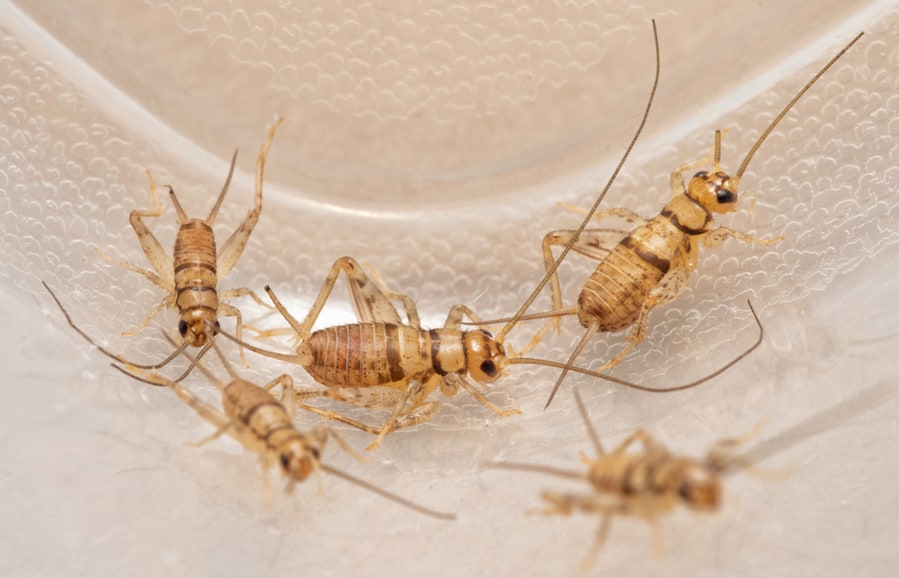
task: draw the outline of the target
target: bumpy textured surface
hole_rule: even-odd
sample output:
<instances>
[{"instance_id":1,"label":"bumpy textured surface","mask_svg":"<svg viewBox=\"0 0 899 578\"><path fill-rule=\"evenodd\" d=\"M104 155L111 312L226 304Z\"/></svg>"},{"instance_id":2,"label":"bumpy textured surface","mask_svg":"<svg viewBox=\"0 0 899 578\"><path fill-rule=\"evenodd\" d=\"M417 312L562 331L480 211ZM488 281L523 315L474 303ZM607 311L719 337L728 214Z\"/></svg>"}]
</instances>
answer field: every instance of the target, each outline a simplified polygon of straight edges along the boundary
<instances>
[{"instance_id":1,"label":"bumpy textured surface","mask_svg":"<svg viewBox=\"0 0 899 578\"><path fill-rule=\"evenodd\" d=\"M268 567L271 575L419 575L437 568L454 575L551 575L575 569L594 532L594 521L522 515L552 478L481 470L479 461L499 458L574 466L587 441L572 404L569 388L580 383L601 434L612 443L636 427L648 427L673 446L697 454L719 437L740 434L764 417L766 438L873 383L897 383L895 351L899 286L899 11L885 2L858 7L818 4L813 19L800 7L745 7L723 14L703 3L668 14L651 4L546 3L523 9L514 4L358 3L337 9L305 3L147 3L140 7L85 0L0 9L0 286L5 302L3 438L0 489L9 497L0 508L20 556L0 562L5 574L109 575L141 563L150 573L221 574ZM722 378L681 395L651 396L571 377L551 410L540 412L555 372L517 366L493 387L492 401L524 410L524 417L500 420L462 393L432 423L389 437L374 464L361 464L329 447L332 463L409 498L461 515L444 527L328 477L264 505L264 488L251 456L226 441L195 449L182 446L210 430L169 393L127 382L65 327L39 281L48 281L86 331L129 357L152 359L167 352L157 329L175 324L172 311L134 338L122 338L164 295L145 279L99 261L94 246L142 267L147 263L127 222L130 210L151 206L145 171L176 187L189 215L205 215L224 178L233 145L241 147L238 170L215 228L222 243L251 206L255 155L275 111L287 118L268 158L264 212L246 251L223 288L271 284L298 315L304 315L332 261L345 253L372 264L391 287L415 298L426 325L439 327L452 304L465 302L485 317L509 315L540 279L540 238L551 229L576 228L579 217L555 206L558 200L589 206L638 122L652 76L650 16L659 20L663 65L660 89L647 129L605 203L652 215L665 203L669 171L708 152L715 128L727 127L722 164L731 171L785 101L859 28L867 36L808 93L762 147L743 179L741 209L719 222L761 237L785 235L783 244L765 249L731 241L702 253L699 268L679 301L652 314L648 338L615 372L622 377L662 386L688 381L719 366L754 338L744 299L753 298L768 333L760 350ZM724 512L712 517L663 520L666 557L652 561L649 531L639 523L617 523L597 569L619 575L650 573L778 575L815 562L816 575L845 575L861 566L883 575L896 527L892 486L898 467L884 440L895 439L896 401L869 416L809 439L772 465L795 468L786 482L733 477ZM535 353L563 360L581 333L570 318ZM571 302L592 265L575 255L561 267L566 302ZM175 214L166 198L166 213L147 222L167 248L175 232ZM320 321L349 321L351 309L341 284ZM598 337L580 359L600 363L624 336ZM292 369L252 358L247 375L261 379ZM280 325L254 304L237 303L254 324ZM517 347L530 338L530 324L510 337ZM214 401L212 389L193 378L189 383ZM366 444L366 436L345 433L354 447ZM849 554L835 546L861 544Z\"/></svg>"}]
</instances>

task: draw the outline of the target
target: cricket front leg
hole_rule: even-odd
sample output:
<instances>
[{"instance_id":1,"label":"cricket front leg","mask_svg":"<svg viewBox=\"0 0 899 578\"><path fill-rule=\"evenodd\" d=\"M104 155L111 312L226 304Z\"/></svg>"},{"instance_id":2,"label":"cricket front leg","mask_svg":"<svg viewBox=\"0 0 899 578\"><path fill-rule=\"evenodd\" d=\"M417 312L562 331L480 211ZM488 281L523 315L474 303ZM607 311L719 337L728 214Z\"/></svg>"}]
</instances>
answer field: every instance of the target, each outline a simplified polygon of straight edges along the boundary
<instances>
[{"instance_id":1,"label":"cricket front leg","mask_svg":"<svg viewBox=\"0 0 899 578\"><path fill-rule=\"evenodd\" d=\"M239 345L239 353L241 361L245 367L250 367L245 355L242 332L243 327L242 316L239 309L227 303L220 302L218 312L222 317L233 317L236 319L235 334L236 340Z\"/></svg>"},{"instance_id":2,"label":"cricket front leg","mask_svg":"<svg viewBox=\"0 0 899 578\"><path fill-rule=\"evenodd\" d=\"M440 386L445 395L450 396L459 388L461 388L468 392L477 401L498 415L504 417L523 413L517 409L503 409L491 403L481 391L462 376L455 373L445 375Z\"/></svg>"},{"instance_id":3,"label":"cricket front leg","mask_svg":"<svg viewBox=\"0 0 899 578\"><path fill-rule=\"evenodd\" d=\"M715 247L721 244L726 238L731 237L744 242L765 246L771 246L779 243L785 240L785 237L781 236L769 239L759 239L738 231L724 227L718 227L703 236L703 244L708 247Z\"/></svg>"}]
</instances>

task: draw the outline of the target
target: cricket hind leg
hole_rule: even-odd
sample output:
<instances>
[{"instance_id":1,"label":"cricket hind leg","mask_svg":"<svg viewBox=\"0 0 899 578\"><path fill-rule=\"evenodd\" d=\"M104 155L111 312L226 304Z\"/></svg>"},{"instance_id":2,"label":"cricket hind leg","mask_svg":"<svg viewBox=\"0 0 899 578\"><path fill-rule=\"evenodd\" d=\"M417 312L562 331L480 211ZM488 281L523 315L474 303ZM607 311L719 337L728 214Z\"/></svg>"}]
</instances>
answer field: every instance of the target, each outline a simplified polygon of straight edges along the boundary
<instances>
[{"instance_id":1,"label":"cricket hind leg","mask_svg":"<svg viewBox=\"0 0 899 578\"><path fill-rule=\"evenodd\" d=\"M571 250L595 261L601 261L607 256L628 232L611 229L584 230L578 238L575 230L564 230L552 231L545 236L542 243L545 271L550 271L555 263L555 258L552 252L552 247L559 246L565 247L570 246ZM555 271L550 279L552 306L553 311L562 309L562 300L561 287L557 271Z\"/></svg>"},{"instance_id":2,"label":"cricket hind leg","mask_svg":"<svg viewBox=\"0 0 899 578\"><path fill-rule=\"evenodd\" d=\"M390 300L395 300L399 301L403 304L407 319L409 325L416 328L421 328L420 318L415 303L411 298L404 294L391 290L387 285L381 276L370 263L366 263L366 266L369 270L370 276L366 279L358 277L352 281L357 283L367 281L374 283L381 293ZM359 289L360 295L365 295L368 290L360 285ZM373 315L377 313L372 312Z\"/></svg>"},{"instance_id":3,"label":"cricket hind leg","mask_svg":"<svg viewBox=\"0 0 899 578\"><path fill-rule=\"evenodd\" d=\"M116 259L107 255L99 248L95 248L96 253L103 261L141 275L164 290L168 294L141 323L133 329L122 333L126 336L133 336L148 326L152 320L165 308L174 307L176 299L173 262L171 257L142 220L149 217L156 218L163 214L164 208L159 200L158 189L149 169L147 173L154 206L154 209L135 210L130 213L129 220L152 270L138 267L122 260Z\"/></svg>"},{"instance_id":4,"label":"cricket hind leg","mask_svg":"<svg viewBox=\"0 0 899 578\"><path fill-rule=\"evenodd\" d=\"M257 159L256 175L254 197L254 207L247 214L245 218L221 247L217 256L219 277L224 278L235 266L246 246L253 230L259 219L262 210L263 178L266 159L277 129L284 120L279 117L269 129L266 140L260 149ZM218 200L206 221L210 226L226 192L231 179L237 152L235 151L228 177Z\"/></svg>"},{"instance_id":5,"label":"cricket hind leg","mask_svg":"<svg viewBox=\"0 0 899 578\"><path fill-rule=\"evenodd\" d=\"M351 296L359 320L364 323L377 321L402 325L402 320L388 297L382 293L374 282L367 276L362 268L353 258L344 256L334 262L316 298L303 321L298 321L283 305L268 285L265 289L277 309L293 329L299 339L307 339L311 334L311 330L331 294L341 272L345 273Z\"/></svg>"},{"instance_id":6,"label":"cricket hind leg","mask_svg":"<svg viewBox=\"0 0 899 578\"><path fill-rule=\"evenodd\" d=\"M552 251L553 246L571 246L571 250L586 257L591 260L599 262L603 261L627 235L627 231L612 229L587 229L579 237L575 238L576 231L570 230L553 231L544 236L543 245L544 262L547 272L551 269L555 260ZM562 308L561 287L557 271L550 278L550 287L552 299L552 311L558 313L558 316L549 318L521 351L521 355L525 355L534 349L542 340L547 332L554 330L558 335L561 330L561 316L577 314L577 307ZM602 212L619 211L619 209L609 209ZM643 219L635 214L634 218ZM619 217L617 213L609 213Z\"/></svg>"},{"instance_id":7,"label":"cricket hind leg","mask_svg":"<svg viewBox=\"0 0 899 578\"><path fill-rule=\"evenodd\" d=\"M486 331L488 327L479 316L477 316L469 306L459 304L452 307L445 321L444 328L451 329L461 329L463 323L463 319L467 317L471 322L471 324L481 329Z\"/></svg>"},{"instance_id":8,"label":"cricket hind leg","mask_svg":"<svg viewBox=\"0 0 899 578\"><path fill-rule=\"evenodd\" d=\"M302 409L317 414L326 419L343 423L376 436L376 440L365 449L370 450L376 449L386 435L394 431L414 426L430 420L440 412L442 406L441 402L424 402L405 409L394 418L393 416L379 426L372 426L338 412L313 406L303 403L298 406Z\"/></svg>"},{"instance_id":9,"label":"cricket hind leg","mask_svg":"<svg viewBox=\"0 0 899 578\"><path fill-rule=\"evenodd\" d=\"M174 292L174 272L172 258L142 220L146 218L158 218L163 214L164 208L159 200L157 187L152 175L148 169L147 174L154 205L154 209L136 210L132 211L129 216L129 221L147 258L153 269L158 275L162 283L157 283L166 291Z\"/></svg>"},{"instance_id":10,"label":"cricket hind leg","mask_svg":"<svg viewBox=\"0 0 899 578\"><path fill-rule=\"evenodd\" d=\"M648 220L630 209L619 207L600 209L593 213L591 220L599 220L612 217L619 218L636 227L646 224ZM577 206L562 202L557 202L558 206L572 212L586 216L589 211Z\"/></svg>"}]
</instances>

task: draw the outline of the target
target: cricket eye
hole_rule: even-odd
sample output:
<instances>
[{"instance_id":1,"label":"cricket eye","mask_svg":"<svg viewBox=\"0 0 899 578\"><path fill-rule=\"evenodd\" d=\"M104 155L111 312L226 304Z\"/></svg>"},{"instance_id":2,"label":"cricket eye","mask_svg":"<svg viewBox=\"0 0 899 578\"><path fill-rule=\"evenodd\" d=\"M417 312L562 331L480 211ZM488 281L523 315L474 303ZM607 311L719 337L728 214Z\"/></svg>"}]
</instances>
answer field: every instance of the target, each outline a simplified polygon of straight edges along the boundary
<instances>
[{"instance_id":1,"label":"cricket eye","mask_svg":"<svg viewBox=\"0 0 899 578\"><path fill-rule=\"evenodd\" d=\"M485 360L480 364L480 369L483 373L489 377L492 377L496 375L496 367L495 363L491 360Z\"/></svg>"},{"instance_id":2,"label":"cricket eye","mask_svg":"<svg viewBox=\"0 0 899 578\"><path fill-rule=\"evenodd\" d=\"M716 191L717 200L719 204L730 204L735 202L736 196L734 193L726 189L721 188Z\"/></svg>"}]
</instances>

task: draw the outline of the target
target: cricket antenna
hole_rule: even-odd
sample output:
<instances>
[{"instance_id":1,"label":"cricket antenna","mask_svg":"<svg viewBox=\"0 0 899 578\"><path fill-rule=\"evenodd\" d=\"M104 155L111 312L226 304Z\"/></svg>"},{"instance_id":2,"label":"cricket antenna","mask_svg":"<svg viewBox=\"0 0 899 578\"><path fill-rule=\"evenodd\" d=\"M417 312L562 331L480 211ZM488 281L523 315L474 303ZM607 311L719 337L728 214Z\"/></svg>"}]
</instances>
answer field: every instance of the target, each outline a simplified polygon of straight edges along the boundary
<instances>
[{"instance_id":1,"label":"cricket antenna","mask_svg":"<svg viewBox=\"0 0 899 578\"><path fill-rule=\"evenodd\" d=\"M450 513L446 513L433 510L389 492L361 479L329 466L321 463L320 467L323 471L341 478L349 482L366 489L380 496L400 504L424 515L438 519L445 520L455 520L457 515Z\"/></svg>"},{"instance_id":2,"label":"cricket antenna","mask_svg":"<svg viewBox=\"0 0 899 578\"><path fill-rule=\"evenodd\" d=\"M584 230L598 208L600 204L618 175L645 126L656 92L660 75L660 52L656 22L653 18L652 23L655 48L655 60L656 64L654 80L649 98L640 123L637 130L612 174L591 208L588 212L569 243L563 249L552 265L546 272L541 281L515 314L496 336L496 340L502 343L506 335L528 309L541 291L549 281Z\"/></svg>"},{"instance_id":3,"label":"cricket antenna","mask_svg":"<svg viewBox=\"0 0 899 578\"><path fill-rule=\"evenodd\" d=\"M860 32L821 69L787 104L760 136L745 156L733 178L738 183L753 157L762 144L778 124L788 113L791 109L815 83L815 82L829 70L833 64L843 56L864 34L864 32Z\"/></svg>"}]
</instances>

